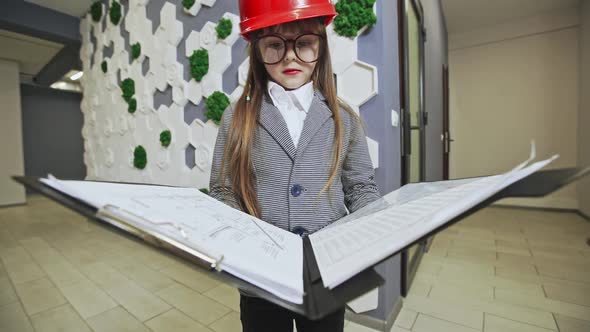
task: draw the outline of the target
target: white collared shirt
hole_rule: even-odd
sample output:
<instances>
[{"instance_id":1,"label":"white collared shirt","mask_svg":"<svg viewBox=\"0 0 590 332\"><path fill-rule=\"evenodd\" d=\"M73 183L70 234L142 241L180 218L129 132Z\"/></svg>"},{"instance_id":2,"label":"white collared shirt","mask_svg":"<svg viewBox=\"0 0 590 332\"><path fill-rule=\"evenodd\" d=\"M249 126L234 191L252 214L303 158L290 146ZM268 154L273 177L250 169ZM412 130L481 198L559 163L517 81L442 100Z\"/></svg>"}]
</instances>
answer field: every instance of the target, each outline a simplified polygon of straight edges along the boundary
<instances>
[{"instance_id":1,"label":"white collared shirt","mask_svg":"<svg viewBox=\"0 0 590 332\"><path fill-rule=\"evenodd\" d=\"M273 81L269 81L267 85L268 92L274 105L275 105L282 115L285 121L294 145L296 148L302 132L304 121L311 105L314 95L313 81L311 81L295 90L286 91L283 87Z\"/></svg>"}]
</instances>

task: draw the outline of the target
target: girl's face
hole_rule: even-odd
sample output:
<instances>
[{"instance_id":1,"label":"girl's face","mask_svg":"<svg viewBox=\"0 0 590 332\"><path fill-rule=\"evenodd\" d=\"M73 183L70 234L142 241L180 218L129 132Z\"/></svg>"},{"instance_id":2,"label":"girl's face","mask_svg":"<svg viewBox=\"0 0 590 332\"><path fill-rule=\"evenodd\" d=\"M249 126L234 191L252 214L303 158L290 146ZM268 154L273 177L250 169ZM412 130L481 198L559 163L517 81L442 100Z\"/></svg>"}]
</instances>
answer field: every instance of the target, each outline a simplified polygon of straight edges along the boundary
<instances>
[{"instance_id":1,"label":"girl's face","mask_svg":"<svg viewBox=\"0 0 590 332\"><path fill-rule=\"evenodd\" d=\"M322 45L321 38L315 34L315 30L312 26L310 30L309 24L285 24L278 27L277 31L266 31L257 42L257 51L260 59L265 58L264 62L272 62L279 61L275 64L265 64L266 71L272 80L286 89L296 89L311 81L312 74L316 66L316 61ZM280 60L282 53L285 56Z\"/></svg>"}]
</instances>

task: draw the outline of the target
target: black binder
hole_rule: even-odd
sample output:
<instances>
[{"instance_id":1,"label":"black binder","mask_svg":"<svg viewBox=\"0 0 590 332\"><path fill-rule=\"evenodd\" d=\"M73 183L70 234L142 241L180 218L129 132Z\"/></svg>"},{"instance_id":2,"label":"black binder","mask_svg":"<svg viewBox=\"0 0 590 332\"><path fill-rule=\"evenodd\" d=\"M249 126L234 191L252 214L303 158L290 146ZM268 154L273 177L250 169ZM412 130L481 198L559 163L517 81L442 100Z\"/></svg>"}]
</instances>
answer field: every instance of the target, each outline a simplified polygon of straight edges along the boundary
<instances>
[{"instance_id":1,"label":"black binder","mask_svg":"<svg viewBox=\"0 0 590 332\"><path fill-rule=\"evenodd\" d=\"M182 250L175 246L143 232L129 232L101 220L97 214L99 212L96 208L46 185L37 177L13 176L14 180L79 213L99 225L130 239L137 237L146 242L158 248L169 252L199 266L207 275L220 281L258 296L311 319L319 319L343 307L346 303L384 283L383 279L372 267L364 270L337 287L331 290L324 287L309 238L303 238L303 250L304 262L303 267L304 295L303 304L295 304L279 298L271 293L223 271L219 271L211 267L211 261L203 259L203 256L187 250ZM590 173L590 167L584 168L570 168L540 171L512 184L475 206L471 208L386 258L383 261L437 233L499 199L510 197L538 197L547 195L568 184L577 180Z\"/></svg>"}]
</instances>

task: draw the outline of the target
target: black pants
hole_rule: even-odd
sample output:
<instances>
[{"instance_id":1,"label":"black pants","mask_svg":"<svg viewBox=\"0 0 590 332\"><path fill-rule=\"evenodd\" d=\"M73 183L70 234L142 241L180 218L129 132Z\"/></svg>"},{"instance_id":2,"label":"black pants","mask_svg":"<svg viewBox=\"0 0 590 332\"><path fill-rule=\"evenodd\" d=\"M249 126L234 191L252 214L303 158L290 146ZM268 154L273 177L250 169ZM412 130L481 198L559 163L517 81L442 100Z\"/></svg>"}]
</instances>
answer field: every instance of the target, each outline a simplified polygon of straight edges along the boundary
<instances>
[{"instance_id":1,"label":"black pants","mask_svg":"<svg viewBox=\"0 0 590 332\"><path fill-rule=\"evenodd\" d=\"M260 298L246 296L240 294L240 313L243 332L293 332L293 319L295 321L298 332L342 332L344 325L344 308L319 320L310 320L300 315Z\"/></svg>"}]
</instances>

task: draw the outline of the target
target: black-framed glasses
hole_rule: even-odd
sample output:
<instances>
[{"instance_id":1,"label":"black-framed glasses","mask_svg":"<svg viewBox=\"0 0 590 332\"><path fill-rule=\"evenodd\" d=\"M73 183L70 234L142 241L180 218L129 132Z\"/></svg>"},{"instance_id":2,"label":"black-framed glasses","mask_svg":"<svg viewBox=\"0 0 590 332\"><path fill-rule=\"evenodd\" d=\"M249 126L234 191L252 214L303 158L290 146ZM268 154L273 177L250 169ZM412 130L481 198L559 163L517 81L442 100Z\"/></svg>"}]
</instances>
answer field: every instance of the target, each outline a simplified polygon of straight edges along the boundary
<instances>
[{"instance_id":1,"label":"black-framed glasses","mask_svg":"<svg viewBox=\"0 0 590 332\"><path fill-rule=\"evenodd\" d=\"M304 33L292 39L286 39L282 36L277 34L264 35L256 39L254 42L256 53L260 61L270 65L280 63L284 58L288 49L288 44L292 43L294 52L297 58L301 61L307 63L312 63L318 61L321 50L321 42L322 36L314 33Z\"/></svg>"}]
</instances>

